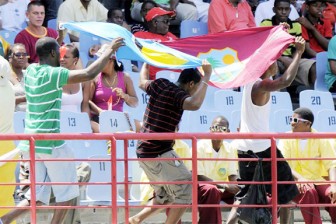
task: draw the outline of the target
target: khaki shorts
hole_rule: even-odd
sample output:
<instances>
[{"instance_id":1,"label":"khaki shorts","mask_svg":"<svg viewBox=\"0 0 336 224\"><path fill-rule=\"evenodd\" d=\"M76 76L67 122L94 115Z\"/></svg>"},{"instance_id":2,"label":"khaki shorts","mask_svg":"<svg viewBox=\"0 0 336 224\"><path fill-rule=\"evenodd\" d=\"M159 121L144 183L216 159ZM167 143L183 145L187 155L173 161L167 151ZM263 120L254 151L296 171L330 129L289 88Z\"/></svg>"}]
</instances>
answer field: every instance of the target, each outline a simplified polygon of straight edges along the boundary
<instances>
[{"instance_id":1,"label":"khaki shorts","mask_svg":"<svg viewBox=\"0 0 336 224\"><path fill-rule=\"evenodd\" d=\"M162 181L191 181L192 179L191 173L186 167L182 161L176 160L153 160L149 161L139 161L140 166L144 171L148 177L149 181L161 182ZM190 204L192 197L192 184L154 184L156 185L151 185L154 189L156 201L160 204L166 203L183 204ZM179 158L177 154L172 150L161 155L156 158Z\"/></svg>"},{"instance_id":2,"label":"khaki shorts","mask_svg":"<svg viewBox=\"0 0 336 224\"><path fill-rule=\"evenodd\" d=\"M312 59L301 59L299 65L298 71L296 77L295 76L295 81L297 81L299 83L308 87L310 86L309 79L309 71L312 65L316 63L316 61Z\"/></svg>"}]
</instances>

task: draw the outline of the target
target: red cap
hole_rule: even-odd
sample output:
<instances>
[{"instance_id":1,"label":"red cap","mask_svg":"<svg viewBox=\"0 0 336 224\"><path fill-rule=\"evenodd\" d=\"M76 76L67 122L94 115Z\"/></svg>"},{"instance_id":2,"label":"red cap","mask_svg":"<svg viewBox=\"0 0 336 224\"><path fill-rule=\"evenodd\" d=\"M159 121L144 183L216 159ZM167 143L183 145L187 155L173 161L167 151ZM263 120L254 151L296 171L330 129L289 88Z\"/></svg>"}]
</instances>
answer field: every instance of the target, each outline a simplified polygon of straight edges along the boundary
<instances>
[{"instance_id":1,"label":"red cap","mask_svg":"<svg viewBox=\"0 0 336 224\"><path fill-rule=\"evenodd\" d=\"M173 15L174 17L175 13L174 11L167 11L159 7L155 7L153 8L147 12L147 15L145 17L146 21L150 21L158 16L168 15L172 17Z\"/></svg>"}]
</instances>

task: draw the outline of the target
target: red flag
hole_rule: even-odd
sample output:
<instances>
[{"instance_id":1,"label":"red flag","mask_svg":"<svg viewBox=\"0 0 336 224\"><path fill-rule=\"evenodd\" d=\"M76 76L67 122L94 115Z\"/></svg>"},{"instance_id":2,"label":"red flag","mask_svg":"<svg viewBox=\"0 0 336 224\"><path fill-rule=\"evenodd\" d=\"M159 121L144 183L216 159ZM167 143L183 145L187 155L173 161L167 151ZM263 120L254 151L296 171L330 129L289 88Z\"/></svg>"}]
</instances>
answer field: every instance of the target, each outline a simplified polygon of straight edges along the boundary
<instances>
[{"instance_id":1,"label":"red flag","mask_svg":"<svg viewBox=\"0 0 336 224\"><path fill-rule=\"evenodd\" d=\"M260 77L275 60L280 57L283 51L294 41L294 37L284 31L282 26L274 27L261 27L232 31L228 31L220 33L180 39L173 42L161 42L165 45L186 53L203 59L207 59L212 65L213 71L210 81L213 85L222 88L229 88L241 86L253 81Z\"/></svg>"}]
</instances>

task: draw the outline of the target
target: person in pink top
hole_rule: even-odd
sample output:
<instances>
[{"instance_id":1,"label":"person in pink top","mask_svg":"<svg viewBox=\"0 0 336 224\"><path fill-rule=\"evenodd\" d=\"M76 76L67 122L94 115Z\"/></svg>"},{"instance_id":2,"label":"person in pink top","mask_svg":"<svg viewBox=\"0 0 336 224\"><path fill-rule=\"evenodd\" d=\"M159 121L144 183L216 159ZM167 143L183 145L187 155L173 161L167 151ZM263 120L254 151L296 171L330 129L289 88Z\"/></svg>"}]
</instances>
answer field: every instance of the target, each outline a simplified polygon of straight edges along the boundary
<instances>
[{"instance_id":1,"label":"person in pink top","mask_svg":"<svg viewBox=\"0 0 336 224\"><path fill-rule=\"evenodd\" d=\"M209 7L208 16L208 32L211 34L217 33L225 31L242 29L247 28L254 27L256 26L254 17L250 6L246 0L212 0Z\"/></svg>"},{"instance_id":2,"label":"person in pink top","mask_svg":"<svg viewBox=\"0 0 336 224\"><path fill-rule=\"evenodd\" d=\"M16 43L20 43L24 44L26 49L29 56L28 63L38 63L38 57L35 50L35 44L40 38L45 37L51 37L57 40L58 44L62 44L64 35L63 32L60 32L60 36L57 31L50 28L46 28L42 26L45 16L45 8L43 4L39 1L31 1L28 5L26 15L29 21L28 25L25 29L18 33L14 41Z\"/></svg>"},{"instance_id":3,"label":"person in pink top","mask_svg":"<svg viewBox=\"0 0 336 224\"><path fill-rule=\"evenodd\" d=\"M101 111L108 110L123 111L123 106L124 102L128 105L135 108L138 104L138 99L134 87L132 80L128 74L123 71L123 66L121 62L117 63L115 56L113 56L107 64L99 75L91 82L90 86L91 90L89 99L90 99L89 103L91 110L92 115L91 118L91 124L93 132L95 133L99 132L99 115ZM105 50L107 45L103 45L97 53L98 58Z\"/></svg>"}]
</instances>

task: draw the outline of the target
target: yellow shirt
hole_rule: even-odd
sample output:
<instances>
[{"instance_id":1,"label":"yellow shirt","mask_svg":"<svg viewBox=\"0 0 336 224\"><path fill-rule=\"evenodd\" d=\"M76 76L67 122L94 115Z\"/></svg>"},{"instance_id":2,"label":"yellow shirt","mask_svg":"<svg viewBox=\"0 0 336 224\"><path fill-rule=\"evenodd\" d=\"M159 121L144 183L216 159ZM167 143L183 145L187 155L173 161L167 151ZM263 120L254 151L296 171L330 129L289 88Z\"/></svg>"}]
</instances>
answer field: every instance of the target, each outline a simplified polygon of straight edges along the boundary
<instances>
[{"instance_id":1,"label":"yellow shirt","mask_svg":"<svg viewBox=\"0 0 336 224\"><path fill-rule=\"evenodd\" d=\"M197 143L198 163L198 175L203 175L208 177L216 181L229 181L228 177L231 175L238 175L238 161L223 161L205 160L200 159L202 158L220 158L237 159L237 151L232 148L229 143L224 141L217 154L213 149L211 139L207 139L205 140L201 140Z\"/></svg>"},{"instance_id":2,"label":"yellow shirt","mask_svg":"<svg viewBox=\"0 0 336 224\"><path fill-rule=\"evenodd\" d=\"M189 146L183 141L179 139L176 139L173 148L179 157L184 158L191 158L191 152ZM146 204L151 197L153 197L153 188L148 184L141 184L140 187L141 194L140 199L142 204ZM143 171L140 180L140 182L149 182L149 181L145 173ZM184 163L189 170L191 170L191 160L183 160Z\"/></svg>"},{"instance_id":3,"label":"yellow shirt","mask_svg":"<svg viewBox=\"0 0 336 224\"><path fill-rule=\"evenodd\" d=\"M335 160L287 160L291 168L292 169L301 175L306 179L314 181L324 181L323 176L328 176L328 172L330 168L336 167L336 153L329 139L308 139L304 147L300 142L300 139L280 139L278 147L282 153L285 158L335 158ZM315 132L314 130L311 132Z\"/></svg>"}]
</instances>

